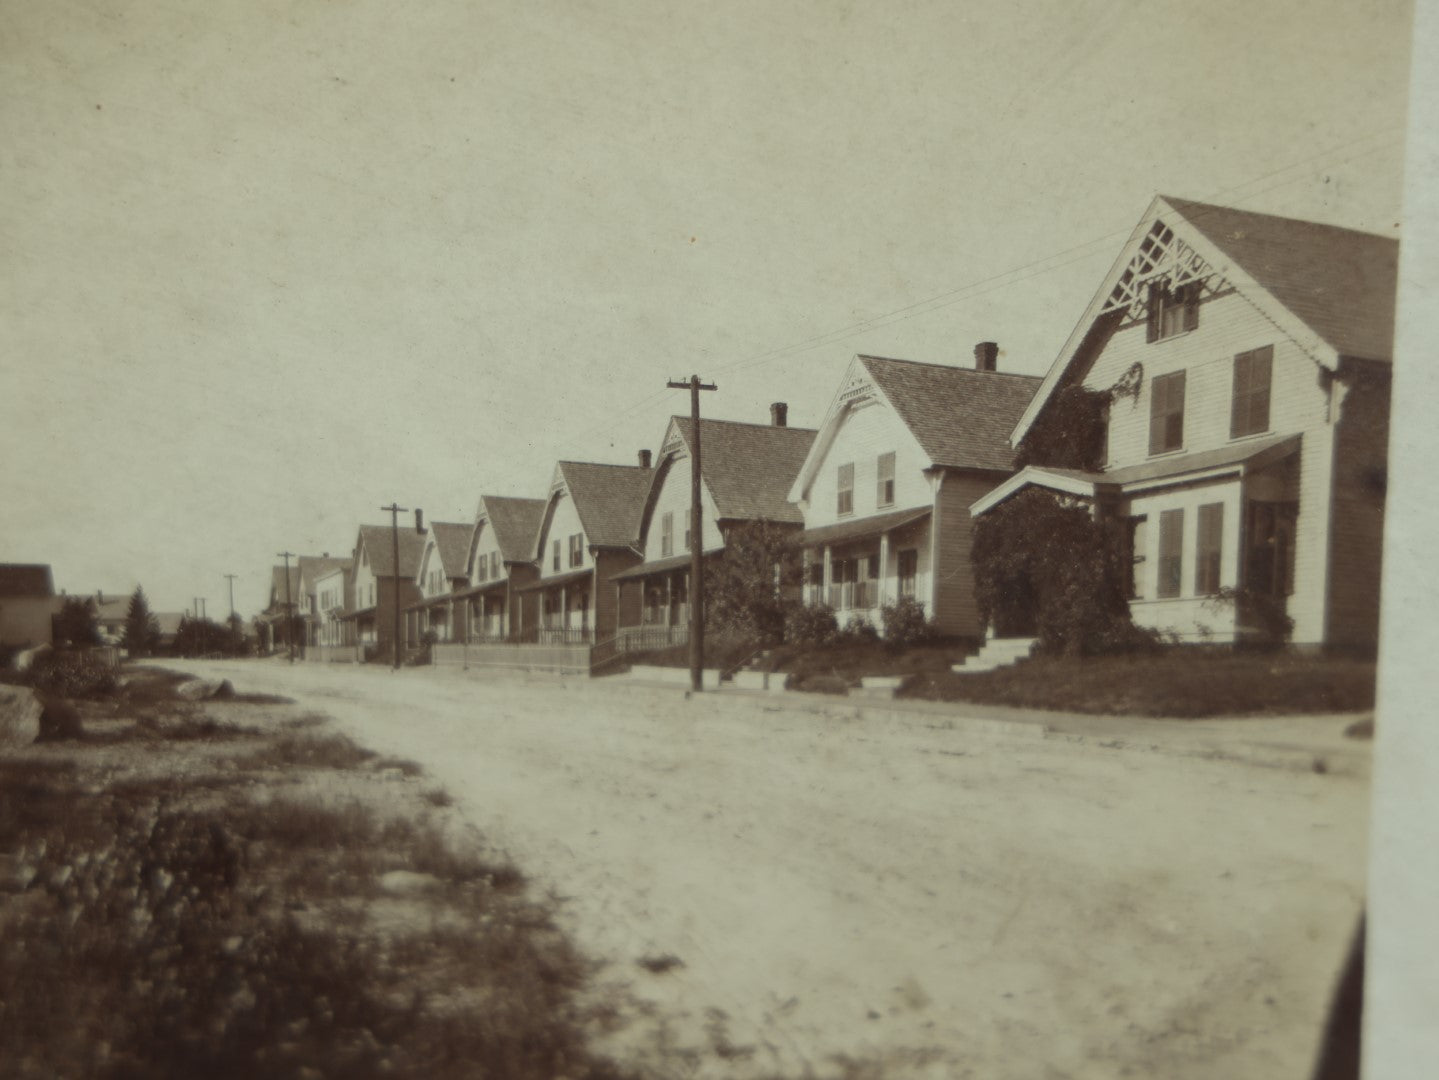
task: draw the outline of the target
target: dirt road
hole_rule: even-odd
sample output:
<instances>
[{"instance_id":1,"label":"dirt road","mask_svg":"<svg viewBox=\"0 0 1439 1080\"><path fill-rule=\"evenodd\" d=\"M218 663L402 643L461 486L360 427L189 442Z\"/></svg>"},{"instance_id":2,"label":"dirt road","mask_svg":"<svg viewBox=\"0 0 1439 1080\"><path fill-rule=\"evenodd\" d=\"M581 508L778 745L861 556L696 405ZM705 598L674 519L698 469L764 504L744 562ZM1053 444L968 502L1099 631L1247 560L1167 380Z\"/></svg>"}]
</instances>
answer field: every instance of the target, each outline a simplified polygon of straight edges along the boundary
<instances>
[{"instance_id":1,"label":"dirt road","mask_svg":"<svg viewBox=\"0 0 1439 1080\"><path fill-rule=\"evenodd\" d=\"M1281 1080L1307 1076L1326 999L1362 902L1368 787L1365 751L1339 738L1339 721L1259 723L1232 737L1235 754L1207 752L1194 735L1221 728L1164 728L1142 738L1046 736L1040 726L946 721L937 713L862 719L838 704L826 712L768 700L526 681L439 671L219 662L176 666L231 678L241 690L283 692L330 714L366 745L417 760L453 793L470 820L539 883L563 897L564 922L582 948L606 964L598 979L620 1010L603 1047L659 1076L827 1076ZM1343 762L1323 773L1264 755L1279 736L1290 749L1308 739ZM637 960L675 957L684 965L653 974Z\"/></svg>"}]
</instances>

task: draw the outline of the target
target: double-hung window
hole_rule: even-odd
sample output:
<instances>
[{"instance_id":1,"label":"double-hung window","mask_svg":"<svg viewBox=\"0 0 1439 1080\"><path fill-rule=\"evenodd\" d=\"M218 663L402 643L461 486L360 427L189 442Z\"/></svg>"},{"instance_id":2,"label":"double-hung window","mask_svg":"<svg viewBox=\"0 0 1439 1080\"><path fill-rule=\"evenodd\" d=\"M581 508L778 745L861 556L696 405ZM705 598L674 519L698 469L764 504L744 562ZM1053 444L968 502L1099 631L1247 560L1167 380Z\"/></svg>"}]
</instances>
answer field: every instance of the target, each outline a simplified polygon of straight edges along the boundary
<instances>
[{"instance_id":1,"label":"double-hung window","mask_svg":"<svg viewBox=\"0 0 1439 1080\"><path fill-rule=\"evenodd\" d=\"M497 550L490 553L490 577L497 580L500 576L500 554Z\"/></svg>"},{"instance_id":2,"label":"double-hung window","mask_svg":"<svg viewBox=\"0 0 1439 1080\"><path fill-rule=\"evenodd\" d=\"M661 518L661 534L660 538L661 548L661 557L673 556L674 528L673 512L665 512Z\"/></svg>"},{"instance_id":3,"label":"double-hung window","mask_svg":"<svg viewBox=\"0 0 1439 1080\"><path fill-rule=\"evenodd\" d=\"M1182 583L1182 569L1184 514L1182 509L1162 511L1160 515L1157 596L1161 598L1175 598L1180 595Z\"/></svg>"},{"instance_id":4,"label":"double-hung window","mask_svg":"<svg viewBox=\"0 0 1439 1080\"><path fill-rule=\"evenodd\" d=\"M1219 592L1222 548L1223 516L1224 503L1202 504L1198 509L1195 584L1195 594L1199 596L1210 596Z\"/></svg>"},{"instance_id":5,"label":"double-hung window","mask_svg":"<svg viewBox=\"0 0 1439 1080\"><path fill-rule=\"evenodd\" d=\"M569 538L569 566L572 568L580 567L583 562L583 533L572 534Z\"/></svg>"},{"instance_id":6,"label":"double-hung window","mask_svg":"<svg viewBox=\"0 0 1439 1080\"><path fill-rule=\"evenodd\" d=\"M561 543L559 539L554 539L552 547L552 570L558 572L561 568Z\"/></svg>"},{"instance_id":7,"label":"double-hung window","mask_svg":"<svg viewBox=\"0 0 1439 1080\"><path fill-rule=\"evenodd\" d=\"M895 452L888 452L878 456L877 476L876 504L880 507L886 507L895 504Z\"/></svg>"},{"instance_id":8,"label":"double-hung window","mask_svg":"<svg viewBox=\"0 0 1439 1080\"><path fill-rule=\"evenodd\" d=\"M1144 570L1147 560L1148 528L1147 515L1130 516L1127 521L1127 538L1126 543L1128 559L1131 569L1128 587L1128 599L1142 598L1144 594Z\"/></svg>"},{"instance_id":9,"label":"double-hung window","mask_svg":"<svg viewBox=\"0 0 1439 1080\"><path fill-rule=\"evenodd\" d=\"M1147 311L1147 342L1155 342L1197 328L1200 285L1197 281L1175 287L1166 282L1151 282L1149 289L1149 301Z\"/></svg>"},{"instance_id":10,"label":"double-hung window","mask_svg":"<svg viewBox=\"0 0 1439 1080\"><path fill-rule=\"evenodd\" d=\"M1157 454L1177 450L1183 447L1184 435L1185 371L1179 371L1154 378L1151 382L1151 402L1149 454Z\"/></svg>"},{"instance_id":11,"label":"double-hung window","mask_svg":"<svg viewBox=\"0 0 1439 1080\"><path fill-rule=\"evenodd\" d=\"M854 510L854 463L838 465L837 486L837 514L842 515L852 514Z\"/></svg>"},{"instance_id":12,"label":"double-hung window","mask_svg":"<svg viewBox=\"0 0 1439 1080\"><path fill-rule=\"evenodd\" d=\"M1272 371L1272 346L1265 347L1236 355L1233 368L1233 390L1231 414L1231 439L1261 433L1269 430L1270 395Z\"/></svg>"}]
</instances>

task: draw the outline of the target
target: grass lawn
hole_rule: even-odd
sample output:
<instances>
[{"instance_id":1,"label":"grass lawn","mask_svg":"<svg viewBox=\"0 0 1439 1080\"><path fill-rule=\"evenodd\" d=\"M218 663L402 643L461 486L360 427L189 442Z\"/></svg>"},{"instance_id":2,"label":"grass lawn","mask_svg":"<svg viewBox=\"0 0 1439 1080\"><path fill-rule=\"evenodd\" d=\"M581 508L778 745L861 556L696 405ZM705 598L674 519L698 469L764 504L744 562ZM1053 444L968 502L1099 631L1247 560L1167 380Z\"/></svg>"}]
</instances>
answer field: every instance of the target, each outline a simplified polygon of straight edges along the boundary
<instances>
[{"instance_id":1,"label":"grass lawn","mask_svg":"<svg viewBox=\"0 0 1439 1080\"><path fill-rule=\"evenodd\" d=\"M1006 669L965 675L930 671L908 681L900 691L902 697L944 701L960 701L1083 713L1186 718L1362 711L1374 707L1375 661L1284 654L1232 653L1195 649L1175 649L1156 654L1075 659L1037 658Z\"/></svg>"}]
</instances>

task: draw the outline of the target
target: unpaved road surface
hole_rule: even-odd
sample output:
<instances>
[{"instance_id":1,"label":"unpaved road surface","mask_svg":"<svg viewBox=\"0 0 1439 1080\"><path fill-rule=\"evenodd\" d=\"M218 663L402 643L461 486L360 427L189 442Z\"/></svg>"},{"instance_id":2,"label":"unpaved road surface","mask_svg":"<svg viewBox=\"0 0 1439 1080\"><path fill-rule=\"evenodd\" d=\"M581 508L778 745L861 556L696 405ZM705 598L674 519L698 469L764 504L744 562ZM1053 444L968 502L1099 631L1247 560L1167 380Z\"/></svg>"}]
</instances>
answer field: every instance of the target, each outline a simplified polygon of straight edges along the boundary
<instances>
[{"instance_id":1,"label":"unpaved road surface","mask_svg":"<svg viewBox=\"0 0 1439 1080\"><path fill-rule=\"evenodd\" d=\"M947 718L941 710L856 715L853 706L681 692L572 681L559 683L421 669L406 671L252 661L168 665L231 678L240 690L284 693L327 713L367 746L416 760L449 789L470 821L539 884L562 897L562 922L581 947L603 964L595 990L619 1010L600 1047L656 1077L818 1076L1259 1080L1308 1077L1328 995L1362 904L1368 798L1368 746L1341 738L1342 719L1194 724L1071 721L1049 736L1041 726ZM676 957L683 965L653 974L638 959Z\"/></svg>"}]
</instances>

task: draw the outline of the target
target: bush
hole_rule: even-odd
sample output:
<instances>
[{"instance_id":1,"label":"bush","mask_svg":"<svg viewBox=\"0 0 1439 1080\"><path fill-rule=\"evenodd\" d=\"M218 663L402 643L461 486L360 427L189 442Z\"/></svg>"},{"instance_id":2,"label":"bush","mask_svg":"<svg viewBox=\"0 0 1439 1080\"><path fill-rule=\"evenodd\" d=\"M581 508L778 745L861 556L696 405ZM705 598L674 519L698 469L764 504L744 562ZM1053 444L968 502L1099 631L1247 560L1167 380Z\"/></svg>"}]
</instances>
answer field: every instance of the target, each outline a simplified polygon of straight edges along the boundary
<instances>
[{"instance_id":1,"label":"bush","mask_svg":"<svg viewBox=\"0 0 1439 1080\"><path fill-rule=\"evenodd\" d=\"M46 703L40 716L38 741L51 741L83 738L84 733L81 718L73 704L62 699Z\"/></svg>"},{"instance_id":2,"label":"bush","mask_svg":"<svg viewBox=\"0 0 1439 1080\"><path fill-rule=\"evenodd\" d=\"M863 616L856 614L852 614L843 629L835 635L834 644L847 645L872 643L878 641L879 637L877 629Z\"/></svg>"},{"instance_id":3,"label":"bush","mask_svg":"<svg viewBox=\"0 0 1439 1080\"><path fill-rule=\"evenodd\" d=\"M912 597L902 597L892 604L886 604L881 607L881 619L886 643L896 648L926 644L936 635L934 629L927 619L923 606Z\"/></svg>"},{"instance_id":4,"label":"bush","mask_svg":"<svg viewBox=\"0 0 1439 1080\"><path fill-rule=\"evenodd\" d=\"M1293 630L1293 619L1287 613L1284 599L1244 588L1225 587L1205 602L1214 608L1234 607L1242 625L1250 625L1259 630L1264 639L1271 643L1277 644L1288 640Z\"/></svg>"},{"instance_id":5,"label":"bush","mask_svg":"<svg viewBox=\"0 0 1439 1080\"><path fill-rule=\"evenodd\" d=\"M785 616L784 637L786 644L819 645L832 643L839 636L839 627L834 611L826 605L802 605L791 609Z\"/></svg>"},{"instance_id":6,"label":"bush","mask_svg":"<svg viewBox=\"0 0 1439 1080\"><path fill-rule=\"evenodd\" d=\"M772 647L785 638L789 616L796 603L792 596L798 591L802 574L801 558L793 529L762 520L730 526L725 533L725 549L722 557L706 559L704 571L706 627L713 633Z\"/></svg>"},{"instance_id":7,"label":"bush","mask_svg":"<svg viewBox=\"0 0 1439 1080\"><path fill-rule=\"evenodd\" d=\"M31 668L26 674L26 682L42 694L53 697L64 698L106 696L113 693L118 688L118 682L112 669L90 653L82 651L55 650L37 656Z\"/></svg>"}]
</instances>

